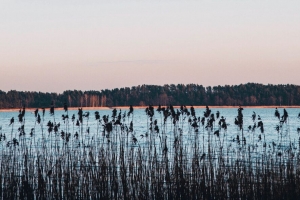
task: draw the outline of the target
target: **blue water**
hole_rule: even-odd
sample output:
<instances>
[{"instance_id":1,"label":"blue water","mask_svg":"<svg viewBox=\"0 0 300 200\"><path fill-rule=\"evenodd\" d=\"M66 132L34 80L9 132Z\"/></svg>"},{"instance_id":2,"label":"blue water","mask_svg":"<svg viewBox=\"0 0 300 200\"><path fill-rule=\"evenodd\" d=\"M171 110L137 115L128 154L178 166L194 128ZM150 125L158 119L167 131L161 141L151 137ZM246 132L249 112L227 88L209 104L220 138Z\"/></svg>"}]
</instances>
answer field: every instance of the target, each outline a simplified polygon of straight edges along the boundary
<instances>
[{"instance_id":1,"label":"blue water","mask_svg":"<svg viewBox=\"0 0 300 200\"><path fill-rule=\"evenodd\" d=\"M181 116L178 124L174 127L170 116L164 126L163 121L163 115L156 111L152 121L157 120L160 131L159 134L148 130L150 121L146 114L144 109L135 109L133 116L125 117L123 123L128 126L133 119L133 132L122 132L120 126L115 126L111 134L102 133L103 127L103 122L96 122L94 112L98 110L83 110L83 113L89 112L89 118L84 118L81 127L75 125L78 115L78 110L68 110L69 120L64 122L61 116L67 114L65 111L56 111L52 117L47 109L43 119L41 109L39 112L42 118L42 123L37 125L34 113L27 111L25 115L25 121L24 125L25 135L20 136L18 129L22 124L18 121L18 116L19 112L0 112L0 133L6 137L1 139L0 148L5 151L8 142L16 138L20 144L26 145L32 148L41 148L43 143L48 147L58 146L62 148L65 144L60 135L61 131L67 132L71 134L70 140L68 143L68 148L92 147L96 148L100 146L111 145L117 147L123 142L132 147L136 147L149 148L149 145L156 146L162 153L163 147L161 142L165 140L169 150L168 152L172 154L172 147L176 138L180 137L188 152L193 150L188 148L192 146L195 142L203 153L208 149L208 144L219 152L221 145L225 155L228 151L232 157L236 157L239 148L246 146L253 151L253 155L259 156L259 152L267 151L275 153L287 151L290 148L298 149L299 143L299 136L297 129L300 125L300 120L298 116L300 109L288 108L286 109L289 115L287 123L282 124L282 127L278 133L274 127L280 124L278 119L274 115L275 109L265 108L244 108L243 113L243 132L234 124L234 120L238 113L236 108L212 108L212 113L220 112L220 116L225 116L227 125L227 130L221 129L218 137L212 133L219 129L218 123L219 119L216 119L212 130L208 130L200 124L197 134L188 122L188 116ZM54 132L48 133L46 124L49 121L61 124L58 133L54 135ZM258 128L254 131L248 131L248 126L258 122L258 114L264 125L264 134ZM99 110L100 118L104 115L112 116L112 110ZM204 109L195 109L197 117L203 117ZM257 115L255 123L252 119L253 110ZM13 125L9 125L11 117L14 117L15 121ZM71 118L74 113L76 118L73 124ZM121 113L128 112L128 109L122 109ZM236 138L239 134L240 142L238 143ZM33 136L29 134L34 127ZM79 134L78 138L74 137L76 132ZM278 109L281 114L283 114L283 109ZM137 142L133 142L133 138L136 138ZM241 137L245 138L244 143Z\"/></svg>"}]
</instances>

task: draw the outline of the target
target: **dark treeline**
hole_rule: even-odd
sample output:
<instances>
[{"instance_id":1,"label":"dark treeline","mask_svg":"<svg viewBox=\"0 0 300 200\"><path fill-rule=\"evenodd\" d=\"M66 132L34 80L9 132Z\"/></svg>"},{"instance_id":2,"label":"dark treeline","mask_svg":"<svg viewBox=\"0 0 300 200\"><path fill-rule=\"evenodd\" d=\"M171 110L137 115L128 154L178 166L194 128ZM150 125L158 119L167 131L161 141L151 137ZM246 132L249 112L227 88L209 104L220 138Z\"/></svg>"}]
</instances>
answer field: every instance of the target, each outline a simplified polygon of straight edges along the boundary
<instances>
[{"instance_id":1,"label":"dark treeline","mask_svg":"<svg viewBox=\"0 0 300 200\"><path fill-rule=\"evenodd\" d=\"M65 91L61 94L53 93L31 92L16 91L14 90L6 92L0 91L0 108L18 108L23 106L36 108L43 107L49 107L52 100L56 107L63 107L65 102L70 106L75 107L122 106L135 105L133 106L156 105L204 105L227 106L236 106L240 105L245 106L280 105L285 106L300 105L300 86L287 84L288 85L266 85L254 83L246 83L248 84L218 86L212 87L205 87L201 85L193 84L186 85L182 84L175 85L175 84L161 86L153 85L144 85L132 87L118 88L110 90L92 91L85 91L71 90Z\"/></svg>"}]
</instances>

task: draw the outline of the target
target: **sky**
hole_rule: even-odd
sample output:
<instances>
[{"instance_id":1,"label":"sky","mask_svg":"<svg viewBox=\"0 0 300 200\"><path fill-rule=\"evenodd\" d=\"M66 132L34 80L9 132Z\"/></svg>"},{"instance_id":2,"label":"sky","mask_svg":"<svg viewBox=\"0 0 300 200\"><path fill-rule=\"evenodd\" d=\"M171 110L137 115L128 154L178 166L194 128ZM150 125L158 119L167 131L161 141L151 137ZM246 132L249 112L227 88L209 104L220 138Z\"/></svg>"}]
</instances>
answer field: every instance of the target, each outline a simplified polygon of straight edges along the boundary
<instances>
[{"instance_id":1,"label":"sky","mask_svg":"<svg viewBox=\"0 0 300 200\"><path fill-rule=\"evenodd\" d=\"M125 1L105 0L87 0L83 1L73 0L53 0L49 1L33 0L24 1L0 0L0 90L4 91L15 90L22 91L61 92L65 90L97 90L136 86L144 84L160 85L169 84L185 84L194 83L206 86L231 85L252 82L266 84L300 84L300 0L283 1L275 0L271 1L245 0L184 1L170 0L161 1L129 0Z\"/></svg>"}]
</instances>

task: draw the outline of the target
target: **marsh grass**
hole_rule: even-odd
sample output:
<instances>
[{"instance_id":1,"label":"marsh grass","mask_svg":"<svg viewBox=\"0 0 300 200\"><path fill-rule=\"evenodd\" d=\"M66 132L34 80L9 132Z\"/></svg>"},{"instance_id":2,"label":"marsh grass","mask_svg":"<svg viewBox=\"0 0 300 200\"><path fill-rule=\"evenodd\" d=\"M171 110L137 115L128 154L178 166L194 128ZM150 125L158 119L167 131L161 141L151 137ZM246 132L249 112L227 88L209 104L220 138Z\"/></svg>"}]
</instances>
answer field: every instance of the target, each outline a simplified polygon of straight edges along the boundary
<instances>
[{"instance_id":1,"label":"marsh grass","mask_svg":"<svg viewBox=\"0 0 300 200\"><path fill-rule=\"evenodd\" d=\"M10 140L4 139L5 135L1 132L1 143L2 147L0 169L0 195L2 199L294 199L300 196L300 171L298 166L300 161L299 146L286 139L284 148L278 147L279 143L283 144L282 136L278 137L277 143L265 144L262 120L257 120L253 117L253 122L259 126L249 128L252 135L247 142L244 136L242 108L239 108L236 120L237 134L236 138L229 143L227 137L227 124L225 118L215 114L207 107L202 117L197 117L192 106L190 110L183 106L179 110L175 110L172 106L166 107L159 106L156 112L151 105L145 111L148 118L145 133L136 133L134 129L134 111L131 106L127 114L114 109L111 116L100 116L99 111L94 112L97 122L97 132L90 138L89 125L90 115L79 107L77 120L73 115L70 123L67 106L64 105L65 113L62 117L61 127L54 113L54 106L50 107L50 113L53 117L53 122L48 122L48 133L44 132L44 110L42 120L37 109L35 116L37 121L30 137L35 138L37 134L41 134L43 139L26 141L24 129L25 121L24 117L25 109L20 110L19 122L10 121L12 128ZM286 120L279 122L279 135L287 125L288 119L285 112ZM15 126L21 126L18 130L19 136L13 135ZM41 128L37 128L36 124L40 124ZM184 128L187 123L189 129Z\"/></svg>"}]
</instances>

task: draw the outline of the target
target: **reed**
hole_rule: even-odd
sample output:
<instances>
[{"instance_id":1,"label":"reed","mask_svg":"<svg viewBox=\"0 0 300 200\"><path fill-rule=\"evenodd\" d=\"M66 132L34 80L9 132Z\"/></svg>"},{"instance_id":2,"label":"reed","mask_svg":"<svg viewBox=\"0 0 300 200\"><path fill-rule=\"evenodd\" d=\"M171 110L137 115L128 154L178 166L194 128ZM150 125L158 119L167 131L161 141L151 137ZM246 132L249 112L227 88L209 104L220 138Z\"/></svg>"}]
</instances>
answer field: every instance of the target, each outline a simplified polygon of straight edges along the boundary
<instances>
[{"instance_id":1,"label":"reed","mask_svg":"<svg viewBox=\"0 0 300 200\"><path fill-rule=\"evenodd\" d=\"M254 124L244 131L243 108L239 108L235 123L237 127L237 135L232 140L228 138L226 118L218 112L214 113L207 107L203 114L198 117L192 105L189 110L185 105L176 110L171 106L164 107L160 106L156 111L152 105L146 108L147 121L145 133L137 133L133 124L138 123L134 116L134 111L132 105L127 113L113 109L111 116L106 115L100 116L101 112L95 111L96 128L95 132L89 128L92 119L88 113L79 108L77 120L74 114L70 123L67 104L64 105L65 114L62 115L61 122L55 115L53 103L49 111L54 120L47 123L48 135L43 132L45 109L40 116L38 108L34 113L36 121L28 138L25 132L25 108L21 109L18 117L20 126L16 133L14 117L10 121L11 133L9 138L0 130L1 153L0 166L0 198L5 199L295 199L300 197L300 137L298 145L288 137L284 138L281 135L288 130L288 114L285 109L281 118L277 108L274 115L279 119L276 130L279 136L277 141L267 143L264 136L264 125L262 119L253 112L252 119ZM42 128L37 128L35 124L39 124ZM39 134L43 137L36 138Z\"/></svg>"}]
</instances>

